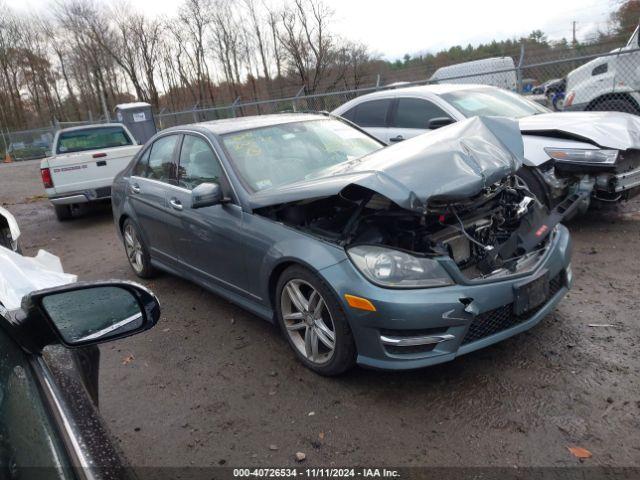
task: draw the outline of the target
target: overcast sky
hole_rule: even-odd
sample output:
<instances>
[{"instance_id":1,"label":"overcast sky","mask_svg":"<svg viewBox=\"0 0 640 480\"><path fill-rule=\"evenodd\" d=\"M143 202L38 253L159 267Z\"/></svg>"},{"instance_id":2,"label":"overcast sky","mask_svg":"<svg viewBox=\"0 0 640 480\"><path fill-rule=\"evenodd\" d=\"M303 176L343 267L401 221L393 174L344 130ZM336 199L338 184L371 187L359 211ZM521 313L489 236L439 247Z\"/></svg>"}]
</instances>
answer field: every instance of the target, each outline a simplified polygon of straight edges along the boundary
<instances>
[{"instance_id":1,"label":"overcast sky","mask_svg":"<svg viewBox=\"0 0 640 480\"><path fill-rule=\"evenodd\" d=\"M572 38L572 21L577 21L577 35L580 40L597 30L606 28L609 12L616 6L616 0L406 0L325 0L335 11L335 31L348 38L364 42L373 51L388 59L400 58L406 53L425 51L433 52L455 45L477 44L485 41L506 39L526 35L535 29L542 29L551 39ZM170 15L176 11L179 0L130 0L130 4L140 10L156 15ZM8 5L23 11L38 11L46 8L50 0L5 0ZM113 3L109 0L95 0L106 5ZM276 5L277 0L269 2Z\"/></svg>"}]
</instances>

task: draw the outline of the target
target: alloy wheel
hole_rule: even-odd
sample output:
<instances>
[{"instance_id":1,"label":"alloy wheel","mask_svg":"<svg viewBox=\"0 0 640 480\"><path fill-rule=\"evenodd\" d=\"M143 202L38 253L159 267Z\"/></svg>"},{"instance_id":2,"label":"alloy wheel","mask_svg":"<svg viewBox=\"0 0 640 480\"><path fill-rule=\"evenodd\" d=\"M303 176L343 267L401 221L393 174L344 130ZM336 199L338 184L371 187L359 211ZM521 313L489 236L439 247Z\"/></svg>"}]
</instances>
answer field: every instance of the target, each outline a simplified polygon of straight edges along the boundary
<instances>
[{"instance_id":1,"label":"alloy wheel","mask_svg":"<svg viewBox=\"0 0 640 480\"><path fill-rule=\"evenodd\" d=\"M133 269L138 273L142 272L144 265L142 245L132 224L128 223L126 226L124 232L124 239L125 247L128 259Z\"/></svg>"},{"instance_id":2,"label":"alloy wheel","mask_svg":"<svg viewBox=\"0 0 640 480\"><path fill-rule=\"evenodd\" d=\"M281 310L287 334L298 351L308 360L316 364L324 364L330 361L335 351L335 326L330 312L324 299L318 291L306 281L298 279L292 279L285 284L281 294Z\"/></svg>"}]
</instances>

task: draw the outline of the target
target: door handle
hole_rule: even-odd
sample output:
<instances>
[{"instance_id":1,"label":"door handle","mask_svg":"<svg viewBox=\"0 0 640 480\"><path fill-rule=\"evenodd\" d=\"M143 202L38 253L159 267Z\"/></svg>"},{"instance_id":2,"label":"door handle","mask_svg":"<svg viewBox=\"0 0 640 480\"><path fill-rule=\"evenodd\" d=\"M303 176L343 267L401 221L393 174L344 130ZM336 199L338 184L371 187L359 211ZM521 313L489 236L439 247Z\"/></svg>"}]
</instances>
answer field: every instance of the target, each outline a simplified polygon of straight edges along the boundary
<instances>
[{"instance_id":1,"label":"door handle","mask_svg":"<svg viewBox=\"0 0 640 480\"><path fill-rule=\"evenodd\" d=\"M137 194L138 194L142 191L141 190L138 184L136 183L130 185L130 190L131 188L132 193Z\"/></svg>"},{"instance_id":2,"label":"door handle","mask_svg":"<svg viewBox=\"0 0 640 480\"><path fill-rule=\"evenodd\" d=\"M180 201L174 198L172 198L169 202L172 208L176 210L181 211L183 208L183 206Z\"/></svg>"},{"instance_id":3,"label":"door handle","mask_svg":"<svg viewBox=\"0 0 640 480\"><path fill-rule=\"evenodd\" d=\"M401 135L396 135L398 136L389 139L390 142L399 142L404 140L404 137Z\"/></svg>"}]
</instances>

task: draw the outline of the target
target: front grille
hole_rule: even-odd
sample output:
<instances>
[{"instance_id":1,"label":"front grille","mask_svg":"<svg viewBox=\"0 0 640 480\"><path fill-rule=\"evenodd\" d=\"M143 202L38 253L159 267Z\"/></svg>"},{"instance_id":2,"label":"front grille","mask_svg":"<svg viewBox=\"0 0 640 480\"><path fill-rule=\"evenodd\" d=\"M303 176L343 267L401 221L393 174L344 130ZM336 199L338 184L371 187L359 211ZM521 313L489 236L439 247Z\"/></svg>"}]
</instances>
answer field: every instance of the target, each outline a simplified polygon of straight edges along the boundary
<instances>
[{"instance_id":1,"label":"front grille","mask_svg":"<svg viewBox=\"0 0 640 480\"><path fill-rule=\"evenodd\" d=\"M463 345L476 341L512 327L524 322L528 320L543 308L546 303L546 301L541 305L521 316L515 315L513 309L513 303L485 312L475 317L468 330L462 342ZM563 286L564 272L562 271L550 280L549 285L549 294L547 301L559 292Z\"/></svg>"}]
</instances>

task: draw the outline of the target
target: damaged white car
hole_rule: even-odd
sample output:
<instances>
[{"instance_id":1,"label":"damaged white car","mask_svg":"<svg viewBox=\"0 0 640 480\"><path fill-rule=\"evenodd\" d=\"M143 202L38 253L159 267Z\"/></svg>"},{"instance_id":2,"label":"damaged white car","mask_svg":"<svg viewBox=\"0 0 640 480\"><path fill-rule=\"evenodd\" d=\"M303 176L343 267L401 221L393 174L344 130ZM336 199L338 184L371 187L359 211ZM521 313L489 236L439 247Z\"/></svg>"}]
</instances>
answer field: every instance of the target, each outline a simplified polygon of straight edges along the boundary
<instances>
[{"instance_id":1,"label":"damaged white car","mask_svg":"<svg viewBox=\"0 0 640 480\"><path fill-rule=\"evenodd\" d=\"M479 85L450 85L445 84L413 87L372 93L349 101L332 112L351 121L386 144L396 143L457 121L476 116L500 116L518 119L524 142L524 164L517 174L531 191L551 209L572 195L581 195L580 207L577 211L585 212L592 202L611 203L629 199L640 192L640 117L620 112L553 112L519 95L494 87Z\"/></svg>"}]
</instances>

